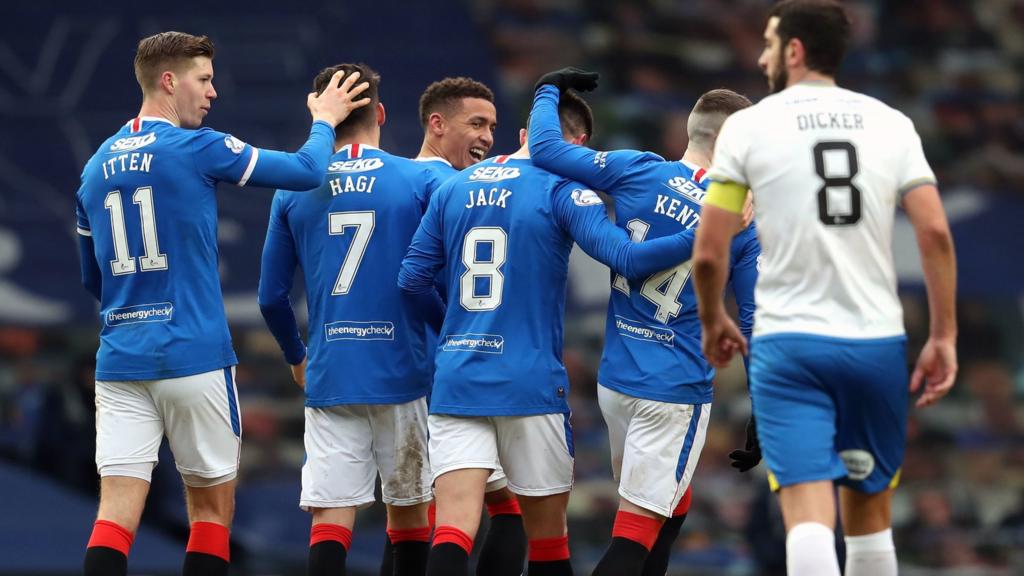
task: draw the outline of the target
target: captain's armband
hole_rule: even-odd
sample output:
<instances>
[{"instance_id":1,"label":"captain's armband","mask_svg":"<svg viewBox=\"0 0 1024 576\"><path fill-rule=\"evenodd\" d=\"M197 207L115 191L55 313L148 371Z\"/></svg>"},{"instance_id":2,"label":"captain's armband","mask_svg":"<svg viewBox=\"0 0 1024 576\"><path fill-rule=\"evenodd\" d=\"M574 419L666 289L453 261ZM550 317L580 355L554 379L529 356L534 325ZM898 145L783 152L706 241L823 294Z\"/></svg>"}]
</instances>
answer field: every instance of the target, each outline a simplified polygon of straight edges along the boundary
<instances>
[{"instance_id":1,"label":"captain's armband","mask_svg":"<svg viewBox=\"0 0 1024 576\"><path fill-rule=\"evenodd\" d=\"M741 184L729 181L725 182L712 181L708 188L707 194L704 199L704 205L712 205L737 214L742 214L745 201L748 189L746 185Z\"/></svg>"}]
</instances>

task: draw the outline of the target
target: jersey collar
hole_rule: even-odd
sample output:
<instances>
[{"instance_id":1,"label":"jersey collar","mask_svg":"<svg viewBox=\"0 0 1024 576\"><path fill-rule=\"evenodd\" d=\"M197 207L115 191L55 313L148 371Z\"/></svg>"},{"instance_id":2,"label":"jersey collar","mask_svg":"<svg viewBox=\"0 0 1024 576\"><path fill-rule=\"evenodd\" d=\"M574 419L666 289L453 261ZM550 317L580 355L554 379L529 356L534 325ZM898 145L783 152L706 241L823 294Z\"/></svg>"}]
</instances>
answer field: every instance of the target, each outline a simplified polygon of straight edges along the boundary
<instances>
[{"instance_id":1,"label":"jersey collar","mask_svg":"<svg viewBox=\"0 0 1024 576\"><path fill-rule=\"evenodd\" d=\"M426 157L420 156L413 159L414 161L421 162L427 162L436 161L441 162L451 167L453 167L451 163L442 157L434 156Z\"/></svg>"}]
</instances>

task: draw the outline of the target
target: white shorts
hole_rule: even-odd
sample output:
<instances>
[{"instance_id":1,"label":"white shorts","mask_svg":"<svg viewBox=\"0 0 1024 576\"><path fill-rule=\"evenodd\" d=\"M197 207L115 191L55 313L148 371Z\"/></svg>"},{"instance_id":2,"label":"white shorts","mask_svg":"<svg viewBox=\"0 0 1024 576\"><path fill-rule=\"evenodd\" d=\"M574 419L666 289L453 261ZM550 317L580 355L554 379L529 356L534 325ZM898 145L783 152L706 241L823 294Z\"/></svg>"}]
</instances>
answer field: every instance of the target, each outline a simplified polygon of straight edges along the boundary
<instances>
[{"instance_id":1,"label":"white shorts","mask_svg":"<svg viewBox=\"0 0 1024 576\"><path fill-rule=\"evenodd\" d=\"M599 385L598 400L609 431L613 476L619 483L619 496L635 505L665 517L670 517L689 485L705 441L711 404L678 404L642 399L626 395Z\"/></svg>"},{"instance_id":2,"label":"white shorts","mask_svg":"<svg viewBox=\"0 0 1024 576\"><path fill-rule=\"evenodd\" d=\"M544 496L567 492L572 488L574 459L572 433L568 414L546 414L529 416L467 417L432 414L429 418L429 447L434 481L445 473L455 470L476 468L496 470L503 462L509 490L516 494L528 496Z\"/></svg>"},{"instance_id":3,"label":"white shorts","mask_svg":"<svg viewBox=\"0 0 1024 576\"><path fill-rule=\"evenodd\" d=\"M97 418L97 439L96 462L100 476L128 476L150 481L153 467L157 464L162 437L166 434L178 470L188 486L210 486L229 481L237 475L240 449L241 420L233 367L178 378L144 381L97 381L95 387Z\"/></svg>"},{"instance_id":4,"label":"white shorts","mask_svg":"<svg viewBox=\"0 0 1024 576\"><path fill-rule=\"evenodd\" d=\"M299 505L304 509L316 508L365 507L375 502L374 489L377 474L381 477L382 499L387 505L410 506L432 500L430 468L427 447L427 410L425 397L401 404L357 404L305 409L305 439L306 461L302 468L302 488Z\"/></svg>"}]
</instances>

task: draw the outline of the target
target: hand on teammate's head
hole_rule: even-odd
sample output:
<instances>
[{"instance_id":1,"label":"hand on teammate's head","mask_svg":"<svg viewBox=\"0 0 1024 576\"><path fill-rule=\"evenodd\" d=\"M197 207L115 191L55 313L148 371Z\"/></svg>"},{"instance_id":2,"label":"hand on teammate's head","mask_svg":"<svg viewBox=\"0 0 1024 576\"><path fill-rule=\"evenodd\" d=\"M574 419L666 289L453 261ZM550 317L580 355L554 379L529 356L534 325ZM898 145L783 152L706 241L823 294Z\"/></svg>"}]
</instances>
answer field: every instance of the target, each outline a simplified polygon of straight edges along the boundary
<instances>
[{"instance_id":1,"label":"hand on teammate's head","mask_svg":"<svg viewBox=\"0 0 1024 576\"><path fill-rule=\"evenodd\" d=\"M307 96L307 105L312 115L314 121L323 120L335 127L344 121L353 110L369 104L372 100L368 98L356 99L359 95L369 88L369 82L365 82L355 85L360 76L359 72L354 72L345 77L343 71L338 71L333 76L329 84L319 95L312 92Z\"/></svg>"},{"instance_id":2,"label":"hand on teammate's head","mask_svg":"<svg viewBox=\"0 0 1024 576\"><path fill-rule=\"evenodd\" d=\"M548 84L558 87L561 92L571 89L581 92L593 91L598 85L599 74L595 72L590 72L574 67L566 67L543 75L538 81L534 89L536 89L543 85Z\"/></svg>"}]
</instances>

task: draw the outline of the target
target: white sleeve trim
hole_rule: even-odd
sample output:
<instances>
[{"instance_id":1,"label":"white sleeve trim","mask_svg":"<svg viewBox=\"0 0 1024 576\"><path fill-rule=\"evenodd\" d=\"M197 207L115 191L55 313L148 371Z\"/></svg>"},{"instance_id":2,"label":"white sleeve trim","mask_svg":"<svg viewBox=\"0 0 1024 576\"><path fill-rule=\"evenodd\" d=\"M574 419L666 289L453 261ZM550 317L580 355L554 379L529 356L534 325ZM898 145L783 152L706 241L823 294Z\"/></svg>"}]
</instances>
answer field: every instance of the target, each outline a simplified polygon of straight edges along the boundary
<instances>
[{"instance_id":1,"label":"white sleeve trim","mask_svg":"<svg viewBox=\"0 0 1024 576\"><path fill-rule=\"evenodd\" d=\"M257 163L259 149L252 145L252 153L250 157L250 160L242 176L237 185L241 187L246 185Z\"/></svg>"},{"instance_id":2,"label":"white sleeve trim","mask_svg":"<svg viewBox=\"0 0 1024 576\"><path fill-rule=\"evenodd\" d=\"M77 227L77 232L78 234L83 236L90 237L92 236L91 230L80 227Z\"/></svg>"}]
</instances>

